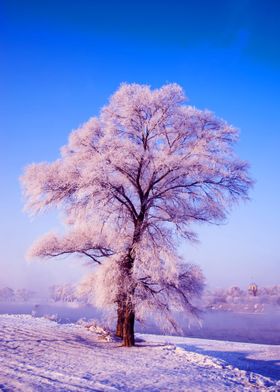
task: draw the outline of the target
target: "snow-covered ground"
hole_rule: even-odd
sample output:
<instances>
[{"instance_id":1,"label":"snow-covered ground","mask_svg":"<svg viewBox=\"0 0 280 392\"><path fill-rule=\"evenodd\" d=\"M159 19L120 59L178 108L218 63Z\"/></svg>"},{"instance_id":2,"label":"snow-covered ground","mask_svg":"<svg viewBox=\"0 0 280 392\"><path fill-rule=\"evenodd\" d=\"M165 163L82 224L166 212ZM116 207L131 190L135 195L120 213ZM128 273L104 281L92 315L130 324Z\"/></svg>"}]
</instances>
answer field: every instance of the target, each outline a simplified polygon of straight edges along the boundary
<instances>
[{"instance_id":1,"label":"snow-covered ground","mask_svg":"<svg viewBox=\"0 0 280 392\"><path fill-rule=\"evenodd\" d=\"M137 346L130 349L120 347L120 343L112 341L104 341L104 337L79 324L61 324L42 318L35 318L29 315L0 315L0 390L5 391L119 391L229 391L280 391L279 375L280 371L280 346L263 345L247 343L238 343L189 338L170 337L155 335L138 335L139 341Z\"/></svg>"}]
</instances>

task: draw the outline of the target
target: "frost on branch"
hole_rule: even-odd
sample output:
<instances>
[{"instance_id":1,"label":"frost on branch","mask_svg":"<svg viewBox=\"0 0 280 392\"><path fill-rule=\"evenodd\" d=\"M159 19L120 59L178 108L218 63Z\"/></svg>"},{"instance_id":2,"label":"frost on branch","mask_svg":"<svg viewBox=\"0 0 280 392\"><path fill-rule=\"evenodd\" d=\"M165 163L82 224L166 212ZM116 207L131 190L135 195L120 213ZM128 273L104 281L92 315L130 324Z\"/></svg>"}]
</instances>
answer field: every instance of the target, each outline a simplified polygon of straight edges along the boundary
<instances>
[{"instance_id":1,"label":"frost on branch","mask_svg":"<svg viewBox=\"0 0 280 392\"><path fill-rule=\"evenodd\" d=\"M92 304L101 309L105 308L113 311L116 304L119 292L118 284L121 278L119 269L116 260L112 257L101 265L97 270L92 273L88 274L86 278L79 283L77 290L77 296L87 298L87 302Z\"/></svg>"},{"instance_id":2,"label":"frost on branch","mask_svg":"<svg viewBox=\"0 0 280 392\"><path fill-rule=\"evenodd\" d=\"M113 255L114 251L112 245L112 241L109 240L107 236L94 228L80 226L79 228L74 228L64 235L60 235L51 232L46 234L33 244L27 255L30 259L37 257L45 257L45 258L65 255L70 254L77 254L85 257L93 262L100 264L102 259Z\"/></svg>"},{"instance_id":3,"label":"frost on branch","mask_svg":"<svg viewBox=\"0 0 280 392\"><path fill-rule=\"evenodd\" d=\"M90 279L96 301L117 307L120 330L119 335L124 337L124 345L134 345L133 332L134 319L144 313L143 309L157 308L160 314L167 314L171 308L182 309L195 314L195 309L191 302L192 297L200 293L203 279L197 268L186 265L176 253L181 240L196 240L193 223L218 223L224 221L232 205L240 200L246 200L252 183L248 173L248 164L237 157L233 148L238 136L236 129L209 111L204 111L184 104L185 98L182 88L176 84L170 84L155 90L136 84L123 84L98 115L71 133L68 144L61 149L61 157L53 163L34 164L27 167L22 179L26 201L26 208L32 215L54 206L60 209L69 228L64 236L50 234L38 241L31 252L32 256L49 257L73 253L87 257L97 265L101 262Z\"/></svg>"}]
</instances>

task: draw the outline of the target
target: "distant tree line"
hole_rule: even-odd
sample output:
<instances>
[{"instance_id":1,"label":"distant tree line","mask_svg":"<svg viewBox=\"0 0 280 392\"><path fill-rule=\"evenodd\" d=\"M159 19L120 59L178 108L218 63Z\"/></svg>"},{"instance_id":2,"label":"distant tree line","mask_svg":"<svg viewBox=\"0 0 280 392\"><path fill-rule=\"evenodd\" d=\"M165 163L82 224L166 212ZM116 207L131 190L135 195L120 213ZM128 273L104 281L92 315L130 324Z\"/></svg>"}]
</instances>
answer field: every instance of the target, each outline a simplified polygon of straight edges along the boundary
<instances>
[{"instance_id":1,"label":"distant tree line","mask_svg":"<svg viewBox=\"0 0 280 392\"><path fill-rule=\"evenodd\" d=\"M27 302L34 298L36 294L34 291L28 289L22 288L24 289L17 289L15 290L9 287L2 287L4 288L0 288L0 301L3 302Z\"/></svg>"}]
</instances>

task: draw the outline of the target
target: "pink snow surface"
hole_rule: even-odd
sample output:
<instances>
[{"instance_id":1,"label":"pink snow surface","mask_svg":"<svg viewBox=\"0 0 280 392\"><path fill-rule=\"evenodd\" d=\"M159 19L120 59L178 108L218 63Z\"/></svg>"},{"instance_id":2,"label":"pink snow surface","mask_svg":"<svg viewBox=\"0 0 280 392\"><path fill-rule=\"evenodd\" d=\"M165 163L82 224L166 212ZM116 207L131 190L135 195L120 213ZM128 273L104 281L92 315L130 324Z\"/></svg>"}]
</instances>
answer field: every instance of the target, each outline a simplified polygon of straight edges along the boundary
<instances>
[{"instance_id":1,"label":"pink snow surface","mask_svg":"<svg viewBox=\"0 0 280 392\"><path fill-rule=\"evenodd\" d=\"M227 342L199 339L153 335L138 335L139 341L137 346L130 349L120 347L120 343L113 341L105 341L104 336L91 330L83 325L73 324L60 325L55 322L42 318L37 318L27 315L0 315L0 391L65 391L207 391L280 391L280 383L277 379L277 371L280 361L280 346ZM269 377L257 373L267 373Z\"/></svg>"}]
</instances>

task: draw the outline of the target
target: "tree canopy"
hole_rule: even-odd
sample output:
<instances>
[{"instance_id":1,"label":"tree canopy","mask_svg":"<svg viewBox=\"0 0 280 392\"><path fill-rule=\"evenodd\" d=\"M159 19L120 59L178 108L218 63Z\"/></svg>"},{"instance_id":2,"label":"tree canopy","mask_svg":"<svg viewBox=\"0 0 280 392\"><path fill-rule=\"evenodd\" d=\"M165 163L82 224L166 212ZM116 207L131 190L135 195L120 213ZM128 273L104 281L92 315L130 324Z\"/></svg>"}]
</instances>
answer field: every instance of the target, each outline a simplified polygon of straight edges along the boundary
<instances>
[{"instance_id":1,"label":"tree canopy","mask_svg":"<svg viewBox=\"0 0 280 392\"><path fill-rule=\"evenodd\" d=\"M248 164L238 158L232 149L239 136L236 129L210 112L185 105L186 98L181 87L176 84L169 84L153 91L147 85L123 84L111 98L98 117L93 117L70 135L68 144L61 149L61 157L53 163L33 164L27 167L22 178L26 200L26 209L34 214L54 206L63 211L68 229L64 235L49 233L34 244L30 252L33 257L54 257L63 254L78 254L89 259L96 267L88 280L96 301L116 308L118 313L118 335L124 338L124 345L134 345L134 319L155 310L175 328L175 322L171 315L172 309L197 313L191 302L192 297L200 294L203 286L203 277L199 267L185 263L178 253L178 246L181 240L195 240L196 235L192 228L194 222L218 223L224 221L231 206L241 199L246 199L252 182L248 175Z\"/></svg>"}]
</instances>

